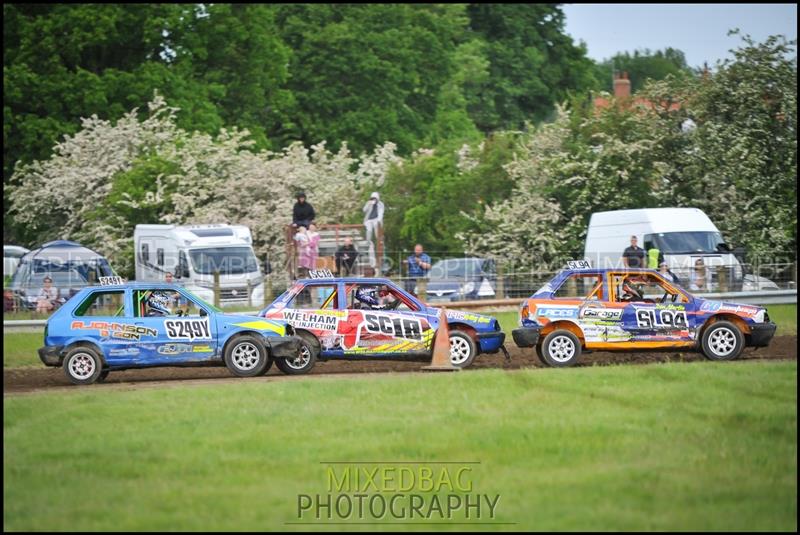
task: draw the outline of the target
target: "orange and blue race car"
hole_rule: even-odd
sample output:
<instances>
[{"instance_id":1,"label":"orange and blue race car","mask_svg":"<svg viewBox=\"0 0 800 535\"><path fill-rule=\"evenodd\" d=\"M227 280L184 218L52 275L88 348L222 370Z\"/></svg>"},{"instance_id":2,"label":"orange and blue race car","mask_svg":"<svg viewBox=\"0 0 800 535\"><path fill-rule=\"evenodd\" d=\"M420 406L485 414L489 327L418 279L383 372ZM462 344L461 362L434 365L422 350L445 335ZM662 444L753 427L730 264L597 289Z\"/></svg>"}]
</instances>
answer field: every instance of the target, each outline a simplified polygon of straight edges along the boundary
<instances>
[{"instance_id":1,"label":"orange and blue race car","mask_svg":"<svg viewBox=\"0 0 800 535\"><path fill-rule=\"evenodd\" d=\"M771 322L764 307L705 299L691 294L680 286L668 281L655 270L630 268L614 269L591 268L587 261L573 261L523 303L520 312L520 326L511 333L518 347L535 347L538 355L544 364L556 367L571 366L578 363L583 350L624 351L680 350L699 351L711 360L723 361L737 358L745 347L766 347L776 332L776 324Z\"/></svg>"},{"instance_id":2,"label":"orange and blue race car","mask_svg":"<svg viewBox=\"0 0 800 535\"><path fill-rule=\"evenodd\" d=\"M388 279L351 277L335 278L328 271L321 270L311 273L315 278L299 280L259 314L265 318L287 322L306 343L297 359L286 359L277 363L285 373L294 374L308 373L317 360L338 359L351 360L360 359L429 360L432 355L433 340L439 325L440 309L431 307L400 288ZM496 318L476 313L447 310L446 315L449 331L451 364L461 368L469 366L479 354L505 351L503 344L505 336Z\"/></svg>"}]
</instances>

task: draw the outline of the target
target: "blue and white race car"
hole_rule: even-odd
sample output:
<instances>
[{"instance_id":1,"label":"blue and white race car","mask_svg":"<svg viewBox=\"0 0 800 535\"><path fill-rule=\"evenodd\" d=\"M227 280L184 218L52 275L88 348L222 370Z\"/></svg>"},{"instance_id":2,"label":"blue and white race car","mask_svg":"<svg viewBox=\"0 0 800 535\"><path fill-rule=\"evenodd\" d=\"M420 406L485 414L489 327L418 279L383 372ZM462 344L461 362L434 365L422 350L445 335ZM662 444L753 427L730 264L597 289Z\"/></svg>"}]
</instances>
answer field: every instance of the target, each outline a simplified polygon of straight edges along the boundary
<instances>
[{"instance_id":1,"label":"blue and white race car","mask_svg":"<svg viewBox=\"0 0 800 535\"><path fill-rule=\"evenodd\" d=\"M700 351L710 360L732 360L738 357L745 347L766 347L775 334L776 324L770 321L767 311L764 307L711 300L695 296L654 270L634 268L608 269L591 268L586 261L576 261L559 273L523 303L520 312L520 326L511 333L518 347L534 347L544 364L556 367L571 366L578 363L583 350L621 351L682 350Z\"/></svg>"},{"instance_id":2,"label":"blue and white race car","mask_svg":"<svg viewBox=\"0 0 800 535\"><path fill-rule=\"evenodd\" d=\"M434 337L439 325L440 309L428 306L387 279L373 278L335 278L331 276L299 280L259 314L269 319L286 321L295 328L296 334L306 342L301 359L285 361L286 366L293 368L289 373L306 373L312 369L317 359L388 359L421 360L431 358ZM476 313L447 310L446 315L448 321L452 365L463 368L470 365L479 353L496 353L502 349L505 336L496 318Z\"/></svg>"},{"instance_id":3,"label":"blue and white race car","mask_svg":"<svg viewBox=\"0 0 800 535\"><path fill-rule=\"evenodd\" d=\"M69 380L76 384L88 384L105 379L110 371L144 367L171 366L224 365L236 376L248 377L266 374L274 358L281 368L284 360L297 358L303 341L294 336L294 330L287 322L242 315L226 314L178 285L162 283L125 283L115 279L112 284L83 288L49 318L45 329L44 346L38 350L40 358L46 366L62 366Z\"/></svg>"}]
</instances>

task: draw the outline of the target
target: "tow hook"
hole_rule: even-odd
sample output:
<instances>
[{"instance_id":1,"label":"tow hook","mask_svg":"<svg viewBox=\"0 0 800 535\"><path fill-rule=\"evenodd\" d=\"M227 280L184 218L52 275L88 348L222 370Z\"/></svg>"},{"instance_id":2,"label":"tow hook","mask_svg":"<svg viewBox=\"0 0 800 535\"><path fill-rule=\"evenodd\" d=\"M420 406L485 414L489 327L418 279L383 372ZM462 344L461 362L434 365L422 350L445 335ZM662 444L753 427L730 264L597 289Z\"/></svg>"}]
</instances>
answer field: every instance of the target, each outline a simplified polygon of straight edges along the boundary
<instances>
[{"instance_id":1,"label":"tow hook","mask_svg":"<svg viewBox=\"0 0 800 535\"><path fill-rule=\"evenodd\" d=\"M505 347L504 343L503 345L499 346L504 355L506 363L510 364L511 362L511 358L509 353Z\"/></svg>"}]
</instances>

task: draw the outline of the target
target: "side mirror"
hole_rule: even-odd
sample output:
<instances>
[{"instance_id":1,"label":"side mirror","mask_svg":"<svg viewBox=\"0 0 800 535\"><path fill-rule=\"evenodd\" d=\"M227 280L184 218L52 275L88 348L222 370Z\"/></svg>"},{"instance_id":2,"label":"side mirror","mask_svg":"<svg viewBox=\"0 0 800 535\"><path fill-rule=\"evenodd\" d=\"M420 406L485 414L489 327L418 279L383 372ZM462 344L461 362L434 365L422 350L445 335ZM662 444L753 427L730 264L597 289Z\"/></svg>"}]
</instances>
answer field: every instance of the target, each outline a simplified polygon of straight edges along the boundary
<instances>
[{"instance_id":1,"label":"side mirror","mask_svg":"<svg viewBox=\"0 0 800 535\"><path fill-rule=\"evenodd\" d=\"M732 249L729 244L725 243L721 243L716 246L716 247L718 251L723 252L730 252L733 250Z\"/></svg>"},{"instance_id":2,"label":"side mirror","mask_svg":"<svg viewBox=\"0 0 800 535\"><path fill-rule=\"evenodd\" d=\"M199 314L201 317L208 316L208 314L206 310L202 308L200 308Z\"/></svg>"}]
</instances>

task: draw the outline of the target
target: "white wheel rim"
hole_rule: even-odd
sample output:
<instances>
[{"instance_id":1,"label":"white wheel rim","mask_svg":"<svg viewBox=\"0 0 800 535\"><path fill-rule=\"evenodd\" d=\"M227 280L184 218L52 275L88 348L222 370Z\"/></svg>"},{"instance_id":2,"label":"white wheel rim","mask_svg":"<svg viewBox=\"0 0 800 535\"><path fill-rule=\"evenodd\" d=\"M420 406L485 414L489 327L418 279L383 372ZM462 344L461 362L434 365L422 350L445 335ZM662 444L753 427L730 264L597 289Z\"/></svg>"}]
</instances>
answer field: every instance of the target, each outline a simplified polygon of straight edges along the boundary
<instances>
[{"instance_id":1,"label":"white wheel rim","mask_svg":"<svg viewBox=\"0 0 800 535\"><path fill-rule=\"evenodd\" d=\"M260 353L257 347L253 343L247 342L242 342L235 346L232 353L232 359L235 367L243 371L249 371L255 368L258 364L260 360Z\"/></svg>"},{"instance_id":2,"label":"white wheel rim","mask_svg":"<svg viewBox=\"0 0 800 535\"><path fill-rule=\"evenodd\" d=\"M718 356L723 357L730 355L736 349L737 341L736 337L733 331L725 327L721 327L712 332L709 338L709 345L713 353Z\"/></svg>"},{"instance_id":3,"label":"white wheel rim","mask_svg":"<svg viewBox=\"0 0 800 535\"><path fill-rule=\"evenodd\" d=\"M455 365L462 364L470 357L470 347L468 341L460 337L450 337L450 353L451 363Z\"/></svg>"},{"instance_id":4,"label":"white wheel rim","mask_svg":"<svg viewBox=\"0 0 800 535\"><path fill-rule=\"evenodd\" d=\"M298 357L294 358L286 358L285 361L287 365L293 369L302 369L309 363L311 356L310 351L307 346L303 345L298 353Z\"/></svg>"},{"instance_id":5,"label":"white wheel rim","mask_svg":"<svg viewBox=\"0 0 800 535\"><path fill-rule=\"evenodd\" d=\"M95 371L95 361L90 354L82 352L74 355L70 360L69 367L70 374L77 379L84 380L90 377Z\"/></svg>"},{"instance_id":6,"label":"white wheel rim","mask_svg":"<svg viewBox=\"0 0 800 535\"><path fill-rule=\"evenodd\" d=\"M576 348L574 342L567 336L560 335L553 338L548 345L548 351L552 359L557 362L562 363L567 362L574 357Z\"/></svg>"}]
</instances>

